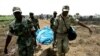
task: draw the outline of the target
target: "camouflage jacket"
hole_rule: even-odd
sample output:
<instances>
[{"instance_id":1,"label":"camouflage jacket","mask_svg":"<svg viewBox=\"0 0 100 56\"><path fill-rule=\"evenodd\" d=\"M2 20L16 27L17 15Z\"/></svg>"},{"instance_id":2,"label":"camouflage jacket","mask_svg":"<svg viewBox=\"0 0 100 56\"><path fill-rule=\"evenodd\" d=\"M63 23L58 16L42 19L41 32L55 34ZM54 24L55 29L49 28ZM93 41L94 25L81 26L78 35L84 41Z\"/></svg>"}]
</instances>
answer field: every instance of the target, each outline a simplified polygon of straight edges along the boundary
<instances>
[{"instance_id":1,"label":"camouflage jacket","mask_svg":"<svg viewBox=\"0 0 100 56\"><path fill-rule=\"evenodd\" d=\"M38 19L33 18L35 19L30 19L31 22L35 28L35 30L37 30L41 27L39 27L39 23Z\"/></svg>"},{"instance_id":2,"label":"camouflage jacket","mask_svg":"<svg viewBox=\"0 0 100 56\"><path fill-rule=\"evenodd\" d=\"M20 22L20 23L15 21L15 20L12 22L11 23L9 26L9 33L10 35L14 35L18 36L17 43L20 44L30 45L33 40L32 37L31 32L32 28L34 31L34 28L30 21L28 19L22 18L22 22Z\"/></svg>"},{"instance_id":3,"label":"camouflage jacket","mask_svg":"<svg viewBox=\"0 0 100 56\"><path fill-rule=\"evenodd\" d=\"M65 31L66 30L73 24L76 24L79 20L72 17L67 16L64 20L63 22L63 20L61 16L62 15L60 15L56 17L54 23L53 22L54 26L55 27L53 27L57 33L64 33ZM65 24L64 22L65 20ZM66 25L66 26L65 27L65 25ZM68 28L66 28L66 27L67 27Z\"/></svg>"},{"instance_id":4,"label":"camouflage jacket","mask_svg":"<svg viewBox=\"0 0 100 56\"><path fill-rule=\"evenodd\" d=\"M53 16L50 20L50 26L52 29L54 25L53 25L55 18Z\"/></svg>"}]
</instances>

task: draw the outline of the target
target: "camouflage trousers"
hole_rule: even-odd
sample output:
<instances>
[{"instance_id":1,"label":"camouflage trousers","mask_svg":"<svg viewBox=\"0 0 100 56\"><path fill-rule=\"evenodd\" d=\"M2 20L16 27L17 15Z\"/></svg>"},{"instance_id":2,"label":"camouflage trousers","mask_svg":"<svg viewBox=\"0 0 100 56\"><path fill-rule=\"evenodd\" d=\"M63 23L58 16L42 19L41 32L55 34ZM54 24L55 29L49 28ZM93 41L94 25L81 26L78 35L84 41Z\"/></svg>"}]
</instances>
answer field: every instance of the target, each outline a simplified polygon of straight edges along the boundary
<instances>
[{"instance_id":1,"label":"camouflage trousers","mask_svg":"<svg viewBox=\"0 0 100 56\"><path fill-rule=\"evenodd\" d=\"M54 32L54 39L52 47L53 46L54 49L56 46L56 32Z\"/></svg>"},{"instance_id":2,"label":"camouflage trousers","mask_svg":"<svg viewBox=\"0 0 100 56\"><path fill-rule=\"evenodd\" d=\"M29 46L18 44L18 50L19 56L33 56L34 52L34 48L32 43L30 46Z\"/></svg>"},{"instance_id":3,"label":"camouflage trousers","mask_svg":"<svg viewBox=\"0 0 100 56\"><path fill-rule=\"evenodd\" d=\"M69 40L68 39L67 34L58 34L58 32L56 36L57 44L57 48L58 54L57 52L58 56L63 56L67 53L69 49L68 44L69 44ZM64 55L62 55L63 53Z\"/></svg>"}]
</instances>

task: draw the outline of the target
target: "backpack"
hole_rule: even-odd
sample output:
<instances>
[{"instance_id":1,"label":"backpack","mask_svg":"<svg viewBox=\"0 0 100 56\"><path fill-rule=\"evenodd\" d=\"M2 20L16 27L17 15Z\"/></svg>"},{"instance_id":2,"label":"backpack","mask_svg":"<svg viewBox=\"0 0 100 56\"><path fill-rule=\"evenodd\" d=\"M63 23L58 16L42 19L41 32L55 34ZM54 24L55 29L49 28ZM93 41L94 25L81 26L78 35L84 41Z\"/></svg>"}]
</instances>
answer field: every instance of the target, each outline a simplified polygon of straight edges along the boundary
<instances>
[{"instance_id":1,"label":"backpack","mask_svg":"<svg viewBox=\"0 0 100 56\"><path fill-rule=\"evenodd\" d=\"M77 36L77 35L73 28L71 27L67 30L68 36L68 38L71 42L71 40L75 40Z\"/></svg>"}]
</instances>

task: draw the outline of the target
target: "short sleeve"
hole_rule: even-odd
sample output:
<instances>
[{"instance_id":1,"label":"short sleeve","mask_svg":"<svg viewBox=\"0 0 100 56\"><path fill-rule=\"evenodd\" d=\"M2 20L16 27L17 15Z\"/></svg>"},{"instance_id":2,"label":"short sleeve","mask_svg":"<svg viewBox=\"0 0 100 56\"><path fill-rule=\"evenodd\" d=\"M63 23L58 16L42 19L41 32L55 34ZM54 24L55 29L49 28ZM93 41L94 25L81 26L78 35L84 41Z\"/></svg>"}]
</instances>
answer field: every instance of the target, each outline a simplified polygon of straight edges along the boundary
<instances>
[{"instance_id":1,"label":"short sleeve","mask_svg":"<svg viewBox=\"0 0 100 56\"><path fill-rule=\"evenodd\" d=\"M11 37L14 33L14 31L12 27L10 25L9 27L9 31L8 29L7 35L11 35Z\"/></svg>"},{"instance_id":2,"label":"short sleeve","mask_svg":"<svg viewBox=\"0 0 100 56\"><path fill-rule=\"evenodd\" d=\"M39 24L38 18L37 20L36 18L36 23Z\"/></svg>"}]
</instances>

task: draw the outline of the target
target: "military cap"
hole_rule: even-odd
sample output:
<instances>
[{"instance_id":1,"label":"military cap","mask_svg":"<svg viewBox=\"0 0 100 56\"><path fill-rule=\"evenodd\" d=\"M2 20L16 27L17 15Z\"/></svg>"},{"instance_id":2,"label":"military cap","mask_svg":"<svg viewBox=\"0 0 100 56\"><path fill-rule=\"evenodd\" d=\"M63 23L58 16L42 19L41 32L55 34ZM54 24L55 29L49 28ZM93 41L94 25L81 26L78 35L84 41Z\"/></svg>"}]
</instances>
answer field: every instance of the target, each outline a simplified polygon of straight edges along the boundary
<instances>
[{"instance_id":1,"label":"military cap","mask_svg":"<svg viewBox=\"0 0 100 56\"><path fill-rule=\"evenodd\" d=\"M22 12L20 8L18 7L13 7L13 11L14 13L17 12Z\"/></svg>"},{"instance_id":2,"label":"military cap","mask_svg":"<svg viewBox=\"0 0 100 56\"><path fill-rule=\"evenodd\" d=\"M67 5L63 6L62 11L69 11L69 7L70 6Z\"/></svg>"},{"instance_id":3,"label":"military cap","mask_svg":"<svg viewBox=\"0 0 100 56\"><path fill-rule=\"evenodd\" d=\"M54 14L57 14L56 10L55 12L54 10Z\"/></svg>"},{"instance_id":4,"label":"military cap","mask_svg":"<svg viewBox=\"0 0 100 56\"><path fill-rule=\"evenodd\" d=\"M34 15L34 13L32 12L28 13L31 15Z\"/></svg>"}]
</instances>

